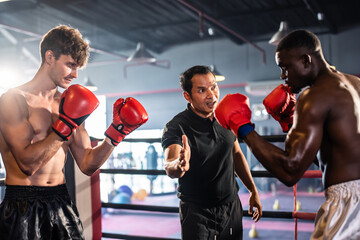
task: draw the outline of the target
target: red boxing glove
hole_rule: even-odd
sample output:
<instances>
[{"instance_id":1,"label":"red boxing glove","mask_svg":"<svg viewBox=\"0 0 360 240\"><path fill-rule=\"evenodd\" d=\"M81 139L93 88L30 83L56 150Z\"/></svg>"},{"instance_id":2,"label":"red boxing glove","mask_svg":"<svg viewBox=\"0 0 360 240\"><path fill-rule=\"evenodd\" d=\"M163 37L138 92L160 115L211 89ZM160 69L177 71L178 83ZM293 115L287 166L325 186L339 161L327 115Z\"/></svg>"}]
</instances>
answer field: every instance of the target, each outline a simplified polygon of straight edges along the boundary
<instances>
[{"instance_id":1,"label":"red boxing glove","mask_svg":"<svg viewBox=\"0 0 360 240\"><path fill-rule=\"evenodd\" d=\"M104 135L111 139L111 143L116 146L120 143L125 136L129 134L134 130L138 128L148 120L148 115L146 111L142 105L135 99L131 97L125 99L121 98L116 101L113 106L113 122L106 131Z\"/></svg>"},{"instance_id":2,"label":"red boxing glove","mask_svg":"<svg viewBox=\"0 0 360 240\"><path fill-rule=\"evenodd\" d=\"M81 85L76 84L71 86L63 92L60 100L59 111L59 117L52 126L53 130L61 137L65 140L69 139L73 131L99 106L99 102L95 95L89 90Z\"/></svg>"},{"instance_id":3,"label":"red boxing glove","mask_svg":"<svg viewBox=\"0 0 360 240\"><path fill-rule=\"evenodd\" d=\"M283 132L287 132L291 128L293 121L293 115L295 110L296 98L296 94L291 92L290 87L281 84L272 91L263 101L263 103L268 113L276 120L280 123Z\"/></svg>"},{"instance_id":4,"label":"red boxing glove","mask_svg":"<svg viewBox=\"0 0 360 240\"><path fill-rule=\"evenodd\" d=\"M229 129L238 137L242 139L249 133L254 130L254 125L251 121L251 111L249 107L249 100L247 96L238 93L236 94L227 94L217 105L214 112L215 117L219 124L225 128Z\"/></svg>"}]
</instances>

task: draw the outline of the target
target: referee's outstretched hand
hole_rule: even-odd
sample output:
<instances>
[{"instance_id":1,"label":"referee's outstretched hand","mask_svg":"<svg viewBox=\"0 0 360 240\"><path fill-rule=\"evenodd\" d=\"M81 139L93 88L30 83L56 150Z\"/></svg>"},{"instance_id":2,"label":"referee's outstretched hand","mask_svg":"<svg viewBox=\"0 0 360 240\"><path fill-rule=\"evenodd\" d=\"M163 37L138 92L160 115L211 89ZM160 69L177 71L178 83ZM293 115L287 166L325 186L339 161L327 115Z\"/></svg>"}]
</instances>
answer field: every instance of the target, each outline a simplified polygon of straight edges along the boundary
<instances>
[{"instance_id":1,"label":"referee's outstretched hand","mask_svg":"<svg viewBox=\"0 0 360 240\"><path fill-rule=\"evenodd\" d=\"M191 152L190 147L188 143L188 140L186 135L182 135L182 140L183 146L181 150L180 149L180 154L179 161L180 167L183 172L187 172L189 170L190 166L189 161L191 156Z\"/></svg>"}]
</instances>

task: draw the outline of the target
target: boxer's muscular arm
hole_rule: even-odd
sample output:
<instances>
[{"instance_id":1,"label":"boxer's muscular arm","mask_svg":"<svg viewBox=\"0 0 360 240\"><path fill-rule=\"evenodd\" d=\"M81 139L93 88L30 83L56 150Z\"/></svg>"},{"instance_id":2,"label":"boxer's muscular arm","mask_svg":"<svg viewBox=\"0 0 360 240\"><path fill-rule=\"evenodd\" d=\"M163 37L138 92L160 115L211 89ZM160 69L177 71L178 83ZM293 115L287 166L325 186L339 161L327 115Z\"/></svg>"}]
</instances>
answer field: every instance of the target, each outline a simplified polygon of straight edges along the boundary
<instances>
[{"instance_id":1,"label":"boxer's muscular arm","mask_svg":"<svg viewBox=\"0 0 360 240\"><path fill-rule=\"evenodd\" d=\"M73 135L73 141L70 145L70 149L79 168L83 173L89 176L93 174L96 170L100 168L104 162L108 159L114 148L114 146L104 141L99 145L93 148L92 149L90 138L85 128L83 123L78 127Z\"/></svg>"},{"instance_id":2,"label":"boxer's muscular arm","mask_svg":"<svg viewBox=\"0 0 360 240\"><path fill-rule=\"evenodd\" d=\"M183 147L177 144L173 144L166 148L164 152L165 168L165 170L168 176L172 178L180 178L188 171L190 167L189 162L191 154L190 152L190 148L188 144L187 138L184 134L182 137Z\"/></svg>"},{"instance_id":3,"label":"boxer's muscular arm","mask_svg":"<svg viewBox=\"0 0 360 240\"><path fill-rule=\"evenodd\" d=\"M33 175L36 171L48 162L52 158L62 145L63 143L55 133L51 132L47 137L33 144L34 130L28 119L29 115L28 108L25 98L21 95L12 91L2 95L0 99L0 130L10 151L22 172L29 176Z\"/></svg>"},{"instance_id":4,"label":"boxer's muscular arm","mask_svg":"<svg viewBox=\"0 0 360 240\"><path fill-rule=\"evenodd\" d=\"M148 118L147 112L144 108L136 99L130 97L125 100L121 98L114 103L113 114L113 122L105 133L107 139L98 146L92 149L88 134L85 129L83 124L79 127L74 135L74 141L70 146L70 148L77 164L83 173L90 176L107 160L113 150L122 140L126 136L146 122Z\"/></svg>"},{"instance_id":5,"label":"boxer's muscular arm","mask_svg":"<svg viewBox=\"0 0 360 240\"><path fill-rule=\"evenodd\" d=\"M318 93L312 93L308 90L305 90L300 96L296 107L293 126L287 136L285 143L285 151L266 141L254 131L248 134L244 139L244 140L255 156L263 165L267 169L281 181L288 186L292 186L300 179L316 157L316 155L321 144L323 133L323 125L329 108L326 102L324 94Z\"/></svg>"}]
</instances>

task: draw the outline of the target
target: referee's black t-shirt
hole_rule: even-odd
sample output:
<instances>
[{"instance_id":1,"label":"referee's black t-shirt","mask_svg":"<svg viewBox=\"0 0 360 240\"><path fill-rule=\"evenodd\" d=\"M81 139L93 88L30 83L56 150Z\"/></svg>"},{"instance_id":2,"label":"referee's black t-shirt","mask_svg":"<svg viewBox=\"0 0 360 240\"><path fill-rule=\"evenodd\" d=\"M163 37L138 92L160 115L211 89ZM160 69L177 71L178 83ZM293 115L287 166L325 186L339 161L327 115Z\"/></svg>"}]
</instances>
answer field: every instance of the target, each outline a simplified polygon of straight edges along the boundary
<instances>
[{"instance_id":1,"label":"referee's black t-shirt","mask_svg":"<svg viewBox=\"0 0 360 240\"><path fill-rule=\"evenodd\" d=\"M221 127L216 120L212 121L208 118L202 118L193 112L188 104L187 109L177 115L165 125L162 137L162 147L164 149L173 144L177 144L182 145L182 135L186 134L191 150L190 169L183 177L179 179L178 196L181 200L200 204L208 207L221 205L234 199L237 194L239 188L235 178L233 158L232 151L236 137L231 131Z\"/></svg>"}]
</instances>

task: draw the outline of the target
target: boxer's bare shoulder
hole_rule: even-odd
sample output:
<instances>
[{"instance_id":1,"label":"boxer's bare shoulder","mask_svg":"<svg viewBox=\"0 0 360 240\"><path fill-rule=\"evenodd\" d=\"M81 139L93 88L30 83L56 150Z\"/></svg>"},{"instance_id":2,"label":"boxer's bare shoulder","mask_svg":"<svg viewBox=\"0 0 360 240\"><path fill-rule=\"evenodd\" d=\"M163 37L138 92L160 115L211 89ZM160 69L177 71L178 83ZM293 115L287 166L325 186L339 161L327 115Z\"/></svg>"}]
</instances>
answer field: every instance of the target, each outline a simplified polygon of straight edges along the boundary
<instances>
[{"instance_id":1,"label":"boxer's bare shoulder","mask_svg":"<svg viewBox=\"0 0 360 240\"><path fill-rule=\"evenodd\" d=\"M14 88L10 89L6 92L0 97L0 128L5 127L7 124L16 123L16 121L20 121L24 118L28 118L29 111L28 110L28 106L24 93L18 89Z\"/></svg>"}]
</instances>

